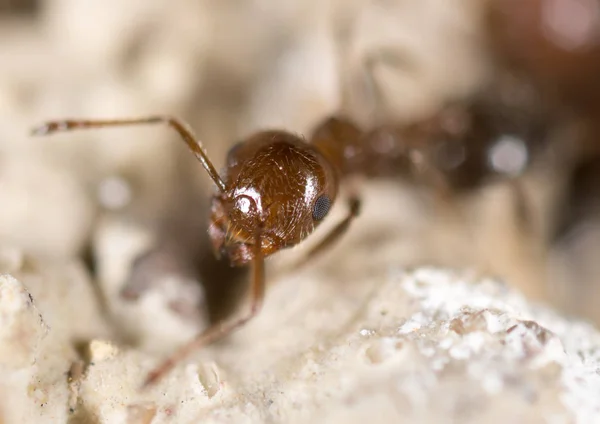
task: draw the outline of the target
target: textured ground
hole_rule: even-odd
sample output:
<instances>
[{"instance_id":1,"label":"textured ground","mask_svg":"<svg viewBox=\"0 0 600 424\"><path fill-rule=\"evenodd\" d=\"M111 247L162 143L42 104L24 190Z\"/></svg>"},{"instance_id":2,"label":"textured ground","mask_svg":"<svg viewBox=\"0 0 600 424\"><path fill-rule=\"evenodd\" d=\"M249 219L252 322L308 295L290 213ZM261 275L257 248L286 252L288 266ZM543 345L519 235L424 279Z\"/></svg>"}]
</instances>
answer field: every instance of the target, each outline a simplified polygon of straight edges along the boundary
<instances>
[{"instance_id":1,"label":"textured ground","mask_svg":"<svg viewBox=\"0 0 600 424\"><path fill-rule=\"evenodd\" d=\"M91 340L87 366L65 342L71 335L81 337L104 328L97 310L83 305L91 300L86 280L77 266L70 265L50 275L21 274L26 285L7 275L0 280L2 314L3 408L5 422L195 423L294 422L358 423L373 420L382 423L475 423L486 422L545 423L590 423L600 420L600 333L587 324L568 321L550 310L529 305L523 297L503 284L468 273L425 268L408 272L391 265L341 279L324 276L318 268L279 279L269 293L267 305L259 318L222 345L207 349L147 393L137 392L142 377L157 358L140 351L120 348L105 339ZM52 302L66 306L77 318L64 325ZM69 283L70 291L61 295L44 291L45 282L60 288Z\"/></svg>"}]
</instances>

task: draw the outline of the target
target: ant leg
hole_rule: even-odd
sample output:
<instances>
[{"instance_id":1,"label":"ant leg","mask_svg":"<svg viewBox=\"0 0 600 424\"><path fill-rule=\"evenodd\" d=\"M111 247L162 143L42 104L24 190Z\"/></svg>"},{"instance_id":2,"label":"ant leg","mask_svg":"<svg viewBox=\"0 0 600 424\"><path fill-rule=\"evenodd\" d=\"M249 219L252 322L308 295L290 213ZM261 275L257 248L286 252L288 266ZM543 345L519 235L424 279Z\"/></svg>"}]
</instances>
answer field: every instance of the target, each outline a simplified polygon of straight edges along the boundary
<instances>
[{"instance_id":1,"label":"ant leg","mask_svg":"<svg viewBox=\"0 0 600 424\"><path fill-rule=\"evenodd\" d=\"M439 167L436 166L426 150L418 148L416 149L412 149L406 154L411 167L411 171L423 181L424 181L427 186L432 187L437 196L439 196L443 201L453 197L453 191L447 178Z\"/></svg>"},{"instance_id":2,"label":"ant leg","mask_svg":"<svg viewBox=\"0 0 600 424\"><path fill-rule=\"evenodd\" d=\"M147 116L149 117L126 119L102 120L71 120L51 121L37 127L32 130L32 135L48 135L53 133L73 130L78 129L86 129L107 127L140 125L151 124L161 124L169 126L176 131L201 163L209 175L220 191L224 193L227 190L225 184L219 175L216 169L208 157L201 143L193 134L189 126L182 121L176 118L167 116Z\"/></svg>"},{"instance_id":3,"label":"ant leg","mask_svg":"<svg viewBox=\"0 0 600 424\"><path fill-rule=\"evenodd\" d=\"M148 374L143 384L142 389L146 388L154 384L187 356L194 351L212 343L224 337L242 326L256 316L262 308L265 292L265 282L264 259L261 249L261 244L260 231L257 231L254 246L254 257L252 265L251 296L251 302L249 311L240 317L227 321L219 322L212 325L189 342L181 347L165 360L161 364Z\"/></svg>"},{"instance_id":4,"label":"ant leg","mask_svg":"<svg viewBox=\"0 0 600 424\"><path fill-rule=\"evenodd\" d=\"M299 261L294 266L294 268L298 268L302 266L311 259L325 250L339 240L343 234L347 231L351 223L360 213L361 202L357 197L353 196L348 201L348 212L345 218L341 221L315 246Z\"/></svg>"},{"instance_id":5,"label":"ant leg","mask_svg":"<svg viewBox=\"0 0 600 424\"><path fill-rule=\"evenodd\" d=\"M534 220L534 210L533 206L529 200L525 187L521 179L517 178L512 178L508 180L509 188L514 196L515 204L515 213L519 229L528 235L532 235L535 229Z\"/></svg>"}]
</instances>

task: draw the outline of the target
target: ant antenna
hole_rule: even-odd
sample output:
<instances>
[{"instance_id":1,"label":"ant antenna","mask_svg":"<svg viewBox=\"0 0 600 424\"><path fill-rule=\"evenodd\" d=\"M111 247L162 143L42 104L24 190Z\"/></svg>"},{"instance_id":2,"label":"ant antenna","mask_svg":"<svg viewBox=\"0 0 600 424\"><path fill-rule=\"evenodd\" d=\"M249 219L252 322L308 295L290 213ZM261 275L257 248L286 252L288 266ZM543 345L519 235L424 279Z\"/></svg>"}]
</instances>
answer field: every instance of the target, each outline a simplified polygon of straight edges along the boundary
<instances>
[{"instance_id":1,"label":"ant antenna","mask_svg":"<svg viewBox=\"0 0 600 424\"><path fill-rule=\"evenodd\" d=\"M53 133L73 130L78 129L85 129L106 127L125 126L152 124L160 124L167 125L176 130L183 140L201 163L221 193L226 193L226 185L219 175L216 169L208 157L201 142L195 137L188 125L174 117L164 116L151 116L141 118L108 120L71 120L51 121L33 129L31 135L48 135Z\"/></svg>"}]
</instances>

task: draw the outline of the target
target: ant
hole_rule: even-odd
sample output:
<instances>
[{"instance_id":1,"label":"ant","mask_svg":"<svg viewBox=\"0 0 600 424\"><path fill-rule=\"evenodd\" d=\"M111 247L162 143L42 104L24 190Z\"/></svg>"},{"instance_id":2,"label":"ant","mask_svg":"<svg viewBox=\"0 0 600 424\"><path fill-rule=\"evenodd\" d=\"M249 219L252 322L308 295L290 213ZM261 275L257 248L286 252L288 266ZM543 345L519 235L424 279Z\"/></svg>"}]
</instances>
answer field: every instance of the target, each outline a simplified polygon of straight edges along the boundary
<instances>
[{"instance_id":1,"label":"ant","mask_svg":"<svg viewBox=\"0 0 600 424\"><path fill-rule=\"evenodd\" d=\"M212 343L242 326L258 314L261 309L265 293L265 280L264 259L281 249L295 246L307 237L327 215L337 196L341 176L340 165L345 159L334 155L342 152L319 143L308 143L298 136L284 131L261 131L228 151L225 174L221 177L205 151L202 144L193 134L188 125L174 117L163 115L132 119L98 120L69 120L49 122L33 129L32 135L46 135L62 131L107 127L158 124L166 125L175 130L200 162L216 186L217 192L212 196L211 222L208 232L217 256L227 256L232 266L251 265L251 298L249 311L236 319L215 323L177 351L151 372L144 381L143 388L152 385L192 351ZM360 200L353 196L349 201L348 215L333 229L309 255L313 255L340 237L360 211Z\"/></svg>"},{"instance_id":2,"label":"ant","mask_svg":"<svg viewBox=\"0 0 600 424\"><path fill-rule=\"evenodd\" d=\"M352 174L368 176L414 175L418 174L443 191L451 190L444 169L433 159L439 148L433 141L443 140L453 145L462 143L469 137L492 139L499 137L498 129L467 108L447 108L433 118L418 124L401 128L381 127L371 131L363 131L349 119L339 116L329 117L319 124L309 139L281 130L263 130L235 145L228 152L223 176L219 175L200 141L196 138L187 124L175 117L161 116L108 120L65 120L48 122L32 130L32 135L45 135L68 130L152 124L165 125L174 129L203 166L218 190L212 197L209 234L216 256L227 256L232 266L251 265L250 307L246 313L234 319L216 322L174 353L147 375L143 388L153 384L193 351L216 341L244 325L260 312L265 294L265 258L283 249L297 245L310 235L325 218L336 200L341 181ZM306 255L305 261L340 239L360 212L361 202L357 195L349 194L347 201L348 210L345 217Z\"/></svg>"}]
</instances>

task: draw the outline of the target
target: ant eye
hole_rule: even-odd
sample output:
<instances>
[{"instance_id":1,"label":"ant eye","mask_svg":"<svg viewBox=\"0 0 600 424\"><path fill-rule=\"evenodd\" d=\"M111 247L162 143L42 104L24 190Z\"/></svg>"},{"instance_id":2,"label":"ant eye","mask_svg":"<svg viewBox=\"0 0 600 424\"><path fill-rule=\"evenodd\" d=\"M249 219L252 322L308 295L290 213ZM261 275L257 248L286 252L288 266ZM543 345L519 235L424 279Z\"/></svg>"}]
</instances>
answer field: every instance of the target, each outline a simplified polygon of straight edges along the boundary
<instances>
[{"instance_id":1,"label":"ant eye","mask_svg":"<svg viewBox=\"0 0 600 424\"><path fill-rule=\"evenodd\" d=\"M331 206L331 202L330 198L326 195L320 195L316 200L313 207L313 211L312 216L315 221L318 221L324 218L327 214Z\"/></svg>"}]
</instances>

